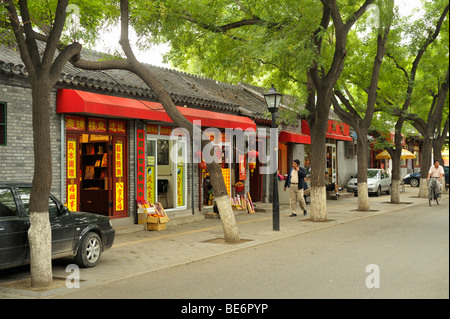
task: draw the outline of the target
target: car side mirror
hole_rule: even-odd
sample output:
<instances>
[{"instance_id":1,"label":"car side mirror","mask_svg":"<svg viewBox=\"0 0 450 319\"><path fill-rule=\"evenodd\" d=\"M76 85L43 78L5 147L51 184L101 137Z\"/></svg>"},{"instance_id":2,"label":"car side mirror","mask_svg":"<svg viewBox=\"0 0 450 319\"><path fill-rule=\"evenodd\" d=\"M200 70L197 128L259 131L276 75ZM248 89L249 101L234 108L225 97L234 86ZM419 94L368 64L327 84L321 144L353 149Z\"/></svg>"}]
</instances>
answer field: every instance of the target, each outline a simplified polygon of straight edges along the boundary
<instances>
[{"instance_id":1,"label":"car side mirror","mask_svg":"<svg viewBox=\"0 0 450 319\"><path fill-rule=\"evenodd\" d=\"M63 215L69 212L69 210L66 206L62 204L59 208L59 211L61 215Z\"/></svg>"}]
</instances>

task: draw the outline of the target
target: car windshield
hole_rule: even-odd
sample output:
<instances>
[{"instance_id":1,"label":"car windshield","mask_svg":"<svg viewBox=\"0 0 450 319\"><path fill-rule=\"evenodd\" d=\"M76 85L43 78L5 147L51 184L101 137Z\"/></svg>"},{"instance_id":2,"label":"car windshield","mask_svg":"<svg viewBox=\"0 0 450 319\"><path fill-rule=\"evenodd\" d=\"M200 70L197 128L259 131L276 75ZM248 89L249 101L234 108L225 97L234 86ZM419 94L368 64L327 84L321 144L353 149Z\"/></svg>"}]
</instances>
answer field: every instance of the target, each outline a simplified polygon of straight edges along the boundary
<instances>
[{"instance_id":1,"label":"car windshield","mask_svg":"<svg viewBox=\"0 0 450 319\"><path fill-rule=\"evenodd\" d=\"M377 170L368 170L367 173L367 177L369 178L373 178L377 177L379 171Z\"/></svg>"}]
</instances>

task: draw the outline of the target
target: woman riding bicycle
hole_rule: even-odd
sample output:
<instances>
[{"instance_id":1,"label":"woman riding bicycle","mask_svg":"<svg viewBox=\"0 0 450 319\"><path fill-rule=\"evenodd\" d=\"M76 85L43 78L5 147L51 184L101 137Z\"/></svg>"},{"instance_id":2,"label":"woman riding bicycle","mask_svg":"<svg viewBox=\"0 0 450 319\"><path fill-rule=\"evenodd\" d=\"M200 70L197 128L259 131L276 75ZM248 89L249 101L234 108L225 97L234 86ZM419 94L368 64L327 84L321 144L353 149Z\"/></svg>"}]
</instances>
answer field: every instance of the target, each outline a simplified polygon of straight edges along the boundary
<instances>
[{"instance_id":1,"label":"woman riding bicycle","mask_svg":"<svg viewBox=\"0 0 450 319\"><path fill-rule=\"evenodd\" d=\"M435 195L437 198L440 194L440 189L442 177L445 175L443 167L441 166L440 165L438 160L435 160L434 165L430 167L429 172L427 177L427 181L429 181L431 177L432 180L437 180L435 190Z\"/></svg>"}]
</instances>

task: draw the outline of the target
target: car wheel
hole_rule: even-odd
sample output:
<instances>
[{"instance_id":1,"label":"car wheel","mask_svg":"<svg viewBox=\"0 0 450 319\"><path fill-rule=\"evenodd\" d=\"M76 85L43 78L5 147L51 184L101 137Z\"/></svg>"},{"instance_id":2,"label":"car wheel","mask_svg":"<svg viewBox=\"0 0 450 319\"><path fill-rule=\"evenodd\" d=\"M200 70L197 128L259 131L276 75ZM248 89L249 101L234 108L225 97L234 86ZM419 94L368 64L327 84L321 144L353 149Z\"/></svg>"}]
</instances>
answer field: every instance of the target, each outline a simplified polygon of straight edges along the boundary
<instances>
[{"instance_id":1,"label":"car wheel","mask_svg":"<svg viewBox=\"0 0 450 319\"><path fill-rule=\"evenodd\" d=\"M415 178L411 178L410 181L410 186L413 187L418 187L419 185L419 180Z\"/></svg>"},{"instance_id":2,"label":"car wheel","mask_svg":"<svg viewBox=\"0 0 450 319\"><path fill-rule=\"evenodd\" d=\"M381 186L379 186L376 193L376 196L381 196Z\"/></svg>"},{"instance_id":3,"label":"car wheel","mask_svg":"<svg viewBox=\"0 0 450 319\"><path fill-rule=\"evenodd\" d=\"M387 195L390 195L391 191L391 186L390 184L386 192Z\"/></svg>"},{"instance_id":4,"label":"car wheel","mask_svg":"<svg viewBox=\"0 0 450 319\"><path fill-rule=\"evenodd\" d=\"M102 248L102 242L98 234L93 232L89 232L83 239L81 243L75 258L76 263L81 267L88 268L93 267L97 265L100 259Z\"/></svg>"}]
</instances>

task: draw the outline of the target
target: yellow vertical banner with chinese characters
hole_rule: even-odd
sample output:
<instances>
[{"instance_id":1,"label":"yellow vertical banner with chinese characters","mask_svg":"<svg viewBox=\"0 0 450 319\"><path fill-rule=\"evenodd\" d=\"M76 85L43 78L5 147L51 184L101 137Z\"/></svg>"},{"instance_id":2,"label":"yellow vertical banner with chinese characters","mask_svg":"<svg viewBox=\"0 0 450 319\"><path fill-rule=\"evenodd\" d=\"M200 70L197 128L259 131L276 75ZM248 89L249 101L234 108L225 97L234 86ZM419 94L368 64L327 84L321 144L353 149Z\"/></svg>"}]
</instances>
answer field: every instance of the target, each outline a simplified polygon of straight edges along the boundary
<instances>
[{"instance_id":1,"label":"yellow vertical banner with chinese characters","mask_svg":"<svg viewBox=\"0 0 450 319\"><path fill-rule=\"evenodd\" d=\"M120 141L115 144L115 176L118 177L123 177L123 146L121 141Z\"/></svg>"},{"instance_id":2,"label":"yellow vertical banner with chinese characters","mask_svg":"<svg viewBox=\"0 0 450 319\"><path fill-rule=\"evenodd\" d=\"M184 206L184 195L183 182L184 176L183 167L182 165L178 165L177 168L177 206Z\"/></svg>"},{"instance_id":3,"label":"yellow vertical banner with chinese characters","mask_svg":"<svg viewBox=\"0 0 450 319\"><path fill-rule=\"evenodd\" d=\"M148 156L147 159L147 199L149 203L155 203L155 172L155 157L153 156Z\"/></svg>"},{"instance_id":4,"label":"yellow vertical banner with chinese characters","mask_svg":"<svg viewBox=\"0 0 450 319\"><path fill-rule=\"evenodd\" d=\"M222 173L227 190L229 195L230 195L230 188L231 184L230 173L230 169L228 168L222 168Z\"/></svg>"},{"instance_id":5,"label":"yellow vertical banner with chinese characters","mask_svg":"<svg viewBox=\"0 0 450 319\"><path fill-rule=\"evenodd\" d=\"M77 185L75 184L71 184L69 185L68 186L68 194L67 192L68 198L67 207L68 207L70 211L77 211Z\"/></svg>"},{"instance_id":6,"label":"yellow vertical banner with chinese characters","mask_svg":"<svg viewBox=\"0 0 450 319\"><path fill-rule=\"evenodd\" d=\"M67 178L70 179L75 179L76 177L76 141L74 140L69 140L67 144Z\"/></svg>"},{"instance_id":7,"label":"yellow vertical banner with chinese characters","mask_svg":"<svg viewBox=\"0 0 450 319\"><path fill-rule=\"evenodd\" d=\"M116 211L122 211L124 208L124 195L123 182L116 182Z\"/></svg>"}]
</instances>

